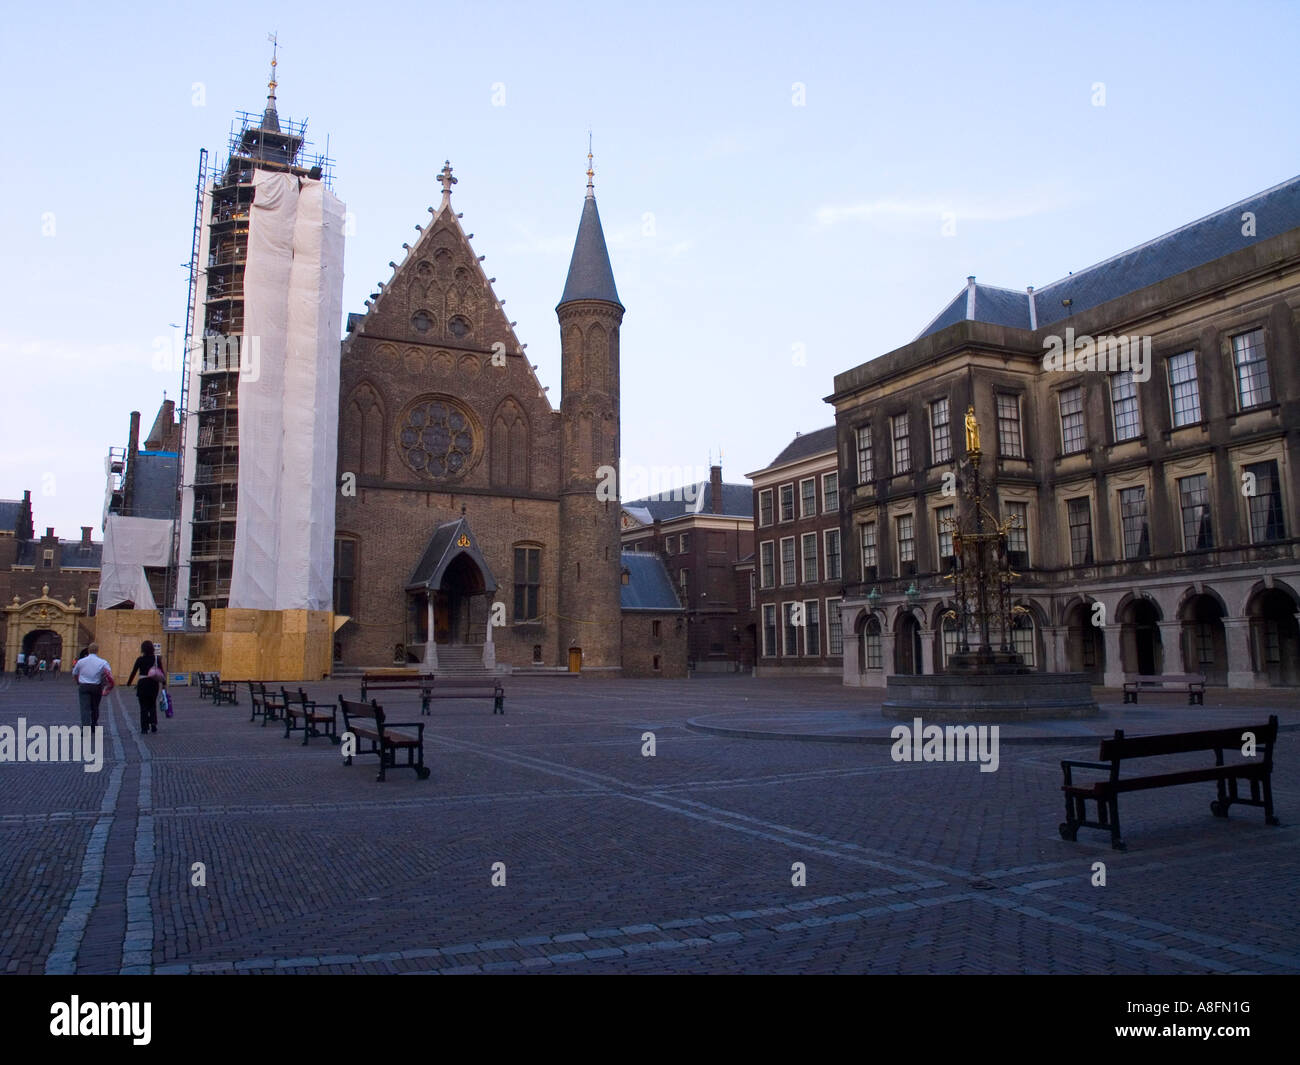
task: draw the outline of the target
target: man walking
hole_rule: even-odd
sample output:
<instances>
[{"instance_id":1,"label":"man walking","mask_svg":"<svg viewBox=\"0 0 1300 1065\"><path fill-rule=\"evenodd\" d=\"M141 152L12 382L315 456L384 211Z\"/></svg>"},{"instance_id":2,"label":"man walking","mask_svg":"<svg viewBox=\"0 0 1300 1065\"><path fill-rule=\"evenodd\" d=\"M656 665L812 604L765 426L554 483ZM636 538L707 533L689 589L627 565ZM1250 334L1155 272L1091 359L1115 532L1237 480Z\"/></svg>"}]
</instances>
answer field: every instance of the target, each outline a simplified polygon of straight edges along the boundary
<instances>
[{"instance_id":1,"label":"man walking","mask_svg":"<svg viewBox=\"0 0 1300 1065\"><path fill-rule=\"evenodd\" d=\"M26 654L20 650L17 655L16 664L16 669L15 678L20 678L25 675L26 661Z\"/></svg>"},{"instance_id":2,"label":"man walking","mask_svg":"<svg viewBox=\"0 0 1300 1065\"><path fill-rule=\"evenodd\" d=\"M77 662L72 671L74 678L77 682L82 725L94 727L99 725L99 711L104 682L111 674L109 663L98 655L98 645L92 642L87 649L87 654Z\"/></svg>"}]
</instances>

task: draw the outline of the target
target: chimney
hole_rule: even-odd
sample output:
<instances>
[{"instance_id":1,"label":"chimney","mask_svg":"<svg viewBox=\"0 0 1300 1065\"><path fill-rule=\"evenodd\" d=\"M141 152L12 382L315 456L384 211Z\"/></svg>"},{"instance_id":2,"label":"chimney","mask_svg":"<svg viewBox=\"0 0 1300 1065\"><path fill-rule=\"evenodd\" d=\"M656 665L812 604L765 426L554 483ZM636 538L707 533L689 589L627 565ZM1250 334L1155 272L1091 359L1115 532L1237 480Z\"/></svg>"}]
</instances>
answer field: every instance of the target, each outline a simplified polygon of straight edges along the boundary
<instances>
[{"instance_id":1,"label":"chimney","mask_svg":"<svg viewBox=\"0 0 1300 1065\"><path fill-rule=\"evenodd\" d=\"M29 541L34 538L34 521L31 503L31 490L25 490L15 535L19 539Z\"/></svg>"},{"instance_id":2,"label":"chimney","mask_svg":"<svg viewBox=\"0 0 1300 1065\"><path fill-rule=\"evenodd\" d=\"M967 280L967 294L966 319L971 320L975 319L976 289L976 277L973 275L968 275Z\"/></svg>"},{"instance_id":3,"label":"chimney","mask_svg":"<svg viewBox=\"0 0 1300 1065\"><path fill-rule=\"evenodd\" d=\"M139 411L132 411L130 415L130 424L129 439L126 457L126 469L123 484L123 500L121 513L125 515L132 515L134 472L139 445L140 422L141 416Z\"/></svg>"},{"instance_id":4,"label":"chimney","mask_svg":"<svg viewBox=\"0 0 1300 1065\"><path fill-rule=\"evenodd\" d=\"M720 463L710 467L712 512L717 514L723 513L723 504L722 471Z\"/></svg>"},{"instance_id":5,"label":"chimney","mask_svg":"<svg viewBox=\"0 0 1300 1065\"><path fill-rule=\"evenodd\" d=\"M81 542L84 545L90 545L91 541L92 527L84 526L80 528L82 533Z\"/></svg>"},{"instance_id":6,"label":"chimney","mask_svg":"<svg viewBox=\"0 0 1300 1065\"><path fill-rule=\"evenodd\" d=\"M55 539L54 527L47 527L43 539Z\"/></svg>"}]
</instances>

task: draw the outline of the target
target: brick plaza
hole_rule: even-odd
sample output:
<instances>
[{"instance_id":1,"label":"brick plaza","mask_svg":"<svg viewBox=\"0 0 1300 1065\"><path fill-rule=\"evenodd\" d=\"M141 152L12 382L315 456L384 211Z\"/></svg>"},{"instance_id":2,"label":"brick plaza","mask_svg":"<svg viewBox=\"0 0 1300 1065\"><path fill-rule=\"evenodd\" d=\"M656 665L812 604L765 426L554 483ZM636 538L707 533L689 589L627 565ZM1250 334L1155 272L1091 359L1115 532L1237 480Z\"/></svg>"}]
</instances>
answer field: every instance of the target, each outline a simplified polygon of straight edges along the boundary
<instances>
[{"instance_id":1,"label":"brick plaza","mask_svg":"<svg viewBox=\"0 0 1300 1065\"><path fill-rule=\"evenodd\" d=\"M427 782L399 769L377 784L373 756L344 768L336 746L249 722L246 688L237 706L211 707L193 689L174 688L177 716L141 737L134 693L120 688L104 702L107 753L101 773L66 764L0 764L0 971L9 973L408 972L1279 973L1300 970L1300 787L1300 714L1284 692L1210 690L1203 709L1166 696L1123 708L1117 692L1100 692L1103 720L1004 729L997 772L981 773L976 763L894 763L871 696L819 678L764 680L732 676L675 681L607 681L571 677L507 679L506 716L492 716L490 702L436 702L426 728ZM1112 852L1105 834L1084 829L1075 845L1059 839L1061 758L1096 758L1098 735L1122 726L1132 734L1259 722L1280 714L1273 792L1282 827L1265 827L1260 810L1235 806L1228 821L1210 816L1211 784L1130 795L1120 804L1129 851ZM15 682L8 676L0 693L0 724L76 724L75 686L65 678ZM306 685L314 699L359 695L351 679ZM418 719L415 695L386 699L390 717ZM1095 861L1106 863L1106 886L1092 886ZM805 864L807 886L792 885L793 863ZM204 863L206 886L191 886L194 863ZM643 756L644 732L655 733L655 757ZM504 863L504 886L492 886L494 863Z\"/></svg>"}]
</instances>

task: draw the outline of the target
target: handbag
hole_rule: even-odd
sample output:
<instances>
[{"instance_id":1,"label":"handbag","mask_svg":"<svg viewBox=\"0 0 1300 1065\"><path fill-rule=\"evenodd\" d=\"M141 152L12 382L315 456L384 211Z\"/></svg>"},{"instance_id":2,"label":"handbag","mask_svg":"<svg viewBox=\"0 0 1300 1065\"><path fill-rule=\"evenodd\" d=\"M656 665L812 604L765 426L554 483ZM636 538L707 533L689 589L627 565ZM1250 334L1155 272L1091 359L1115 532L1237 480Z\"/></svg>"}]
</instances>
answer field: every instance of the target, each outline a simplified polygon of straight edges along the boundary
<instances>
[{"instance_id":1,"label":"handbag","mask_svg":"<svg viewBox=\"0 0 1300 1065\"><path fill-rule=\"evenodd\" d=\"M168 691L164 688L161 693L160 699L166 718L173 718L173 710L172 701Z\"/></svg>"},{"instance_id":2,"label":"handbag","mask_svg":"<svg viewBox=\"0 0 1300 1065\"><path fill-rule=\"evenodd\" d=\"M146 675L148 679L164 682L166 678L166 674L162 669L159 663L159 659L156 654L153 666L148 671Z\"/></svg>"},{"instance_id":3,"label":"handbag","mask_svg":"<svg viewBox=\"0 0 1300 1065\"><path fill-rule=\"evenodd\" d=\"M103 686L101 690L101 695L107 695L115 688L116 682L109 668L105 668L102 675L102 680Z\"/></svg>"}]
</instances>

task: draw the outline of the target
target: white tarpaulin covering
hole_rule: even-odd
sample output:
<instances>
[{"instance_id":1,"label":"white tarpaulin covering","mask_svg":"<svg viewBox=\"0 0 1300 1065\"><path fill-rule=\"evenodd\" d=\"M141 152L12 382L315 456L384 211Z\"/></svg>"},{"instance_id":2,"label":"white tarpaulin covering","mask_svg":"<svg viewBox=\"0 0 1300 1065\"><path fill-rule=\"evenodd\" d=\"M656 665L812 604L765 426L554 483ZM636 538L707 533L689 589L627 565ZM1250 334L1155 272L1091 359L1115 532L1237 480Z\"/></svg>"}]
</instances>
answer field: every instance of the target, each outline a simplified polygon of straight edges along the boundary
<instances>
[{"instance_id":1,"label":"white tarpaulin covering","mask_svg":"<svg viewBox=\"0 0 1300 1065\"><path fill-rule=\"evenodd\" d=\"M166 567L170 561L173 524L169 520L132 517L110 514L105 525L98 604L98 609L106 609L130 601L137 610L154 610L156 606L145 572L145 566Z\"/></svg>"},{"instance_id":2,"label":"white tarpaulin covering","mask_svg":"<svg viewBox=\"0 0 1300 1065\"><path fill-rule=\"evenodd\" d=\"M244 282L244 328L239 386L239 492L230 604L231 608L331 610L343 249L343 204L321 183L281 173L256 171Z\"/></svg>"}]
</instances>

